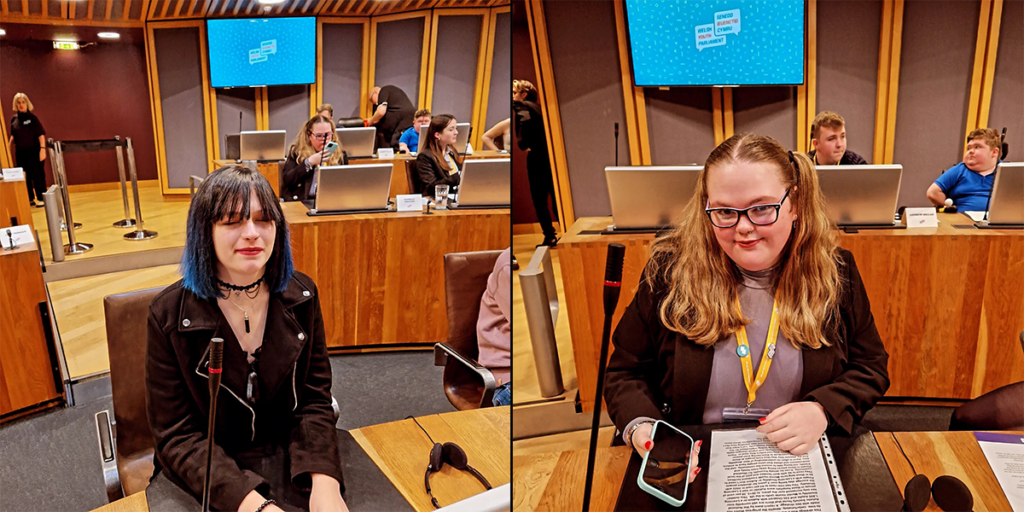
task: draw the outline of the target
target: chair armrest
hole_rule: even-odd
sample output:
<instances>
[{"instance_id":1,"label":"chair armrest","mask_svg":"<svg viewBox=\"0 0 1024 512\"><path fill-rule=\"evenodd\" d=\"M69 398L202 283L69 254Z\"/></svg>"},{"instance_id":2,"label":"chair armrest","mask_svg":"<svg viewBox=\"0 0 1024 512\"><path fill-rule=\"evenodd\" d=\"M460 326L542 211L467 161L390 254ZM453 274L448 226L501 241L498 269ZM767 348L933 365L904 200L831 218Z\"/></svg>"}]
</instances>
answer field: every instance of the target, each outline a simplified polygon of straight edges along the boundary
<instances>
[{"instance_id":1,"label":"chair armrest","mask_svg":"<svg viewBox=\"0 0 1024 512\"><path fill-rule=\"evenodd\" d=\"M486 368L481 366L477 361L466 357L453 348L444 343L436 343L434 346L434 362L435 366L447 366L449 358L453 359L478 375L483 382L484 388L479 407L485 407L491 405L496 386L496 380L491 371Z\"/></svg>"},{"instance_id":2,"label":"chair armrest","mask_svg":"<svg viewBox=\"0 0 1024 512\"><path fill-rule=\"evenodd\" d=\"M104 410L96 413L95 418L101 463L108 502L113 502L124 497L117 465L115 423L112 419L109 410Z\"/></svg>"}]
</instances>

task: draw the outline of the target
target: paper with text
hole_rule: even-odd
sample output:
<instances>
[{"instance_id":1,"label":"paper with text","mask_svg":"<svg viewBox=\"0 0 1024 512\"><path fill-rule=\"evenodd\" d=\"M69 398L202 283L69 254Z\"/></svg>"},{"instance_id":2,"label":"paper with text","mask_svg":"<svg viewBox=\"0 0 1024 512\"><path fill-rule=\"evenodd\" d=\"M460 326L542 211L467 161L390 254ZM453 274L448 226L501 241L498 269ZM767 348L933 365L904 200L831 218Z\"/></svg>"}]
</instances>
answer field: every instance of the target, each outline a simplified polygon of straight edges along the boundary
<instances>
[{"instance_id":1,"label":"paper with text","mask_svg":"<svg viewBox=\"0 0 1024 512\"><path fill-rule=\"evenodd\" d=\"M1017 434L1006 434L979 432L975 432L975 436L1013 511L1014 512L1024 512L1024 436Z\"/></svg>"},{"instance_id":2,"label":"paper with text","mask_svg":"<svg viewBox=\"0 0 1024 512\"><path fill-rule=\"evenodd\" d=\"M807 454L796 456L782 451L764 435L752 430L730 430L712 432L708 483L707 510L735 512L751 510L789 512L833 512L837 510L826 467L818 444Z\"/></svg>"}]
</instances>

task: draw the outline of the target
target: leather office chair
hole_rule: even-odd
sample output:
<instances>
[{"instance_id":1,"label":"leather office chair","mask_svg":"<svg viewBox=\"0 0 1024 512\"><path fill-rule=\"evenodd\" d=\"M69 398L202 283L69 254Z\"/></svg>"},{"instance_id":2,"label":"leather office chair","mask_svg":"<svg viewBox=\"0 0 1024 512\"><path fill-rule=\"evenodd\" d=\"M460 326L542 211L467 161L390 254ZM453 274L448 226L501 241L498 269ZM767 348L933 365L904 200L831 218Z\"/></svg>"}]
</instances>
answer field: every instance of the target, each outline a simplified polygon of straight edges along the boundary
<instances>
[{"instance_id":1,"label":"leather office chair","mask_svg":"<svg viewBox=\"0 0 1024 512\"><path fill-rule=\"evenodd\" d=\"M365 126L363 118L340 118L335 120L335 124L336 128L360 128Z\"/></svg>"},{"instance_id":2,"label":"leather office chair","mask_svg":"<svg viewBox=\"0 0 1024 512\"><path fill-rule=\"evenodd\" d=\"M434 348L435 366L444 366L443 383L446 396L457 410L466 410L492 406L492 399L497 383L491 372L475 361L479 355L476 330L481 298L487 286L487 281L501 250L445 254L444 259L445 285L448 322L448 338L446 343L437 343Z\"/></svg>"},{"instance_id":3,"label":"leather office chair","mask_svg":"<svg viewBox=\"0 0 1024 512\"><path fill-rule=\"evenodd\" d=\"M155 446L147 415L145 376L146 352L149 308L153 300L165 287L152 288L104 297L104 308L114 415L112 422L108 410L99 411L95 417L100 446L100 455L108 498L111 502L146 489L153 474ZM340 410L336 400L332 396L332 405L337 423Z\"/></svg>"},{"instance_id":4,"label":"leather office chair","mask_svg":"<svg viewBox=\"0 0 1024 512\"><path fill-rule=\"evenodd\" d=\"M949 430L1024 430L1024 381L1003 386L984 394L961 405L954 411L950 424ZM1024 350L1024 330L1019 336Z\"/></svg>"},{"instance_id":5,"label":"leather office chair","mask_svg":"<svg viewBox=\"0 0 1024 512\"><path fill-rule=\"evenodd\" d=\"M416 160L412 159L405 162L405 168L410 194L422 194L423 188L423 184L419 178L417 171Z\"/></svg>"},{"instance_id":6,"label":"leather office chair","mask_svg":"<svg viewBox=\"0 0 1024 512\"><path fill-rule=\"evenodd\" d=\"M144 374L140 369L145 368L148 313L151 302L165 287L158 287L104 297L104 309L115 421L110 421L109 411L100 411L96 416L107 495L110 501L145 490L153 473L154 440L148 423Z\"/></svg>"}]
</instances>

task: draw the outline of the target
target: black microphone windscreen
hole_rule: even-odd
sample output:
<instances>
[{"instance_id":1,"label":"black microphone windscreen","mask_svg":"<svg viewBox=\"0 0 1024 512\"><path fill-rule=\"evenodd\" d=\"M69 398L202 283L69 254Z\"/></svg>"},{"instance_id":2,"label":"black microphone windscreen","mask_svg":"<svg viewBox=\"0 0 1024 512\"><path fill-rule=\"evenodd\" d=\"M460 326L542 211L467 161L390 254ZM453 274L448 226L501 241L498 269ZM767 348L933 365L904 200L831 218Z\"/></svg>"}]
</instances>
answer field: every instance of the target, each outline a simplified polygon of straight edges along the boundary
<instances>
[{"instance_id":1,"label":"black microphone windscreen","mask_svg":"<svg viewBox=\"0 0 1024 512\"><path fill-rule=\"evenodd\" d=\"M625 246L618 243L610 243L608 249L606 263L606 268L605 281L610 282L617 283L621 282L623 262L625 250Z\"/></svg>"},{"instance_id":2,"label":"black microphone windscreen","mask_svg":"<svg viewBox=\"0 0 1024 512\"><path fill-rule=\"evenodd\" d=\"M969 512L973 510L973 497L969 489L963 482L956 478L948 475L944 475L937 478L931 487L932 495L936 503L943 510L947 512Z\"/></svg>"},{"instance_id":3,"label":"black microphone windscreen","mask_svg":"<svg viewBox=\"0 0 1024 512\"><path fill-rule=\"evenodd\" d=\"M906 484L904 493L906 510L910 512L922 512L927 506L930 500L931 491L928 478L923 475L917 474Z\"/></svg>"},{"instance_id":4,"label":"black microphone windscreen","mask_svg":"<svg viewBox=\"0 0 1024 512\"><path fill-rule=\"evenodd\" d=\"M221 370L223 365L223 339L219 338L212 338L210 345L210 361L209 368L212 372Z\"/></svg>"}]
</instances>

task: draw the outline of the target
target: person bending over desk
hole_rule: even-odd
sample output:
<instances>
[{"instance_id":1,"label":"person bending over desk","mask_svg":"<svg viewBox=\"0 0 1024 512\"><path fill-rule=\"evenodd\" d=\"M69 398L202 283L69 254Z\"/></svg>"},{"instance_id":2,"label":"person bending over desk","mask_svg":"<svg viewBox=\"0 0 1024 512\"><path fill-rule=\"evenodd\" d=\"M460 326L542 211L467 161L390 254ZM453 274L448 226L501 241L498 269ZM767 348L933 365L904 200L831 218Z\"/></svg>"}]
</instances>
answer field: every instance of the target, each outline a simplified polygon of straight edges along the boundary
<instances>
[{"instance_id":1,"label":"person bending over desk","mask_svg":"<svg viewBox=\"0 0 1024 512\"><path fill-rule=\"evenodd\" d=\"M200 185L189 210L185 248L181 266L182 278L155 297L149 311L146 374L148 417L156 445L154 477L161 474L194 495L202 497L207 453L209 343L212 337L224 338L222 389L219 395L210 497L212 510L248 512L287 509L348 511L342 497L342 478L331 393L332 377L317 286L310 277L293 271L288 228L281 207L265 177L240 165L217 169Z\"/></svg>"},{"instance_id":2,"label":"person bending over desk","mask_svg":"<svg viewBox=\"0 0 1024 512\"><path fill-rule=\"evenodd\" d=\"M399 141L399 150L405 152L417 152L419 143L419 132L422 126L429 125L431 118L430 111L426 109L420 109L415 114L414 124L402 134Z\"/></svg>"},{"instance_id":3,"label":"person bending over desk","mask_svg":"<svg viewBox=\"0 0 1024 512\"><path fill-rule=\"evenodd\" d=\"M325 146L333 140L335 127L329 119L320 115L316 115L305 123L300 129L298 135L289 150L282 174L281 198L287 201L301 201L315 197L315 189L320 165L324 159L327 166L348 165L347 153L343 149L337 148L332 151L324 151Z\"/></svg>"},{"instance_id":4,"label":"person bending over desk","mask_svg":"<svg viewBox=\"0 0 1024 512\"><path fill-rule=\"evenodd\" d=\"M945 171L928 189L926 193L929 200L934 206L943 206L948 197L960 211L985 211L994 182L994 174L998 163L1001 143L1000 136L996 130L989 128L972 130L968 137L967 149L962 162Z\"/></svg>"},{"instance_id":5,"label":"person bending over desk","mask_svg":"<svg viewBox=\"0 0 1024 512\"><path fill-rule=\"evenodd\" d=\"M416 109L405 92L393 85L381 87L374 87L371 91L369 97L374 106L374 114L367 122L367 126L377 126L378 147L384 147L399 148L399 138L403 132L413 124Z\"/></svg>"},{"instance_id":6,"label":"person bending over desk","mask_svg":"<svg viewBox=\"0 0 1024 512\"><path fill-rule=\"evenodd\" d=\"M847 143L844 117L830 111L823 111L816 116L812 124L812 144L813 148L807 155L818 165L863 165L867 164L866 160L855 152L847 149Z\"/></svg>"},{"instance_id":7,"label":"person bending over desk","mask_svg":"<svg viewBox=\"0 0 1024 512\"><path fill-rule=\"evenodd\" d=\"M730 419L759 419L761 431L782 450L801 455L811 449L829 425L847 434L888 389L887 354L876 329L865 289L852 254L838 247L838 237L826 211L813 164L806 155L787 152L775 139L740 133L723 142L709 155L680 225L669 235L654 242L636 294L615 329L604 394L610 416L626 442L643 456L653 445L650 436L652 422L658 418L677 425L717 424Z\"/></svg>"},{"instance_id":8,"label":"person bending over desk","mask_svg":"<svg viewBox=\"0 0 1024 512\"><path fill-rule=\"evenodd\" d=\"M435 192L435 185L446 184L452 187L457 187L460 182L460 171L463 161L454 147L458 134L456 126L457 122L452 115L442 114L432 118L429 125L423 149L418 153L416 161L417 174L424 186L422 195L433 196Z\"/></svg>"}]
</instances>

